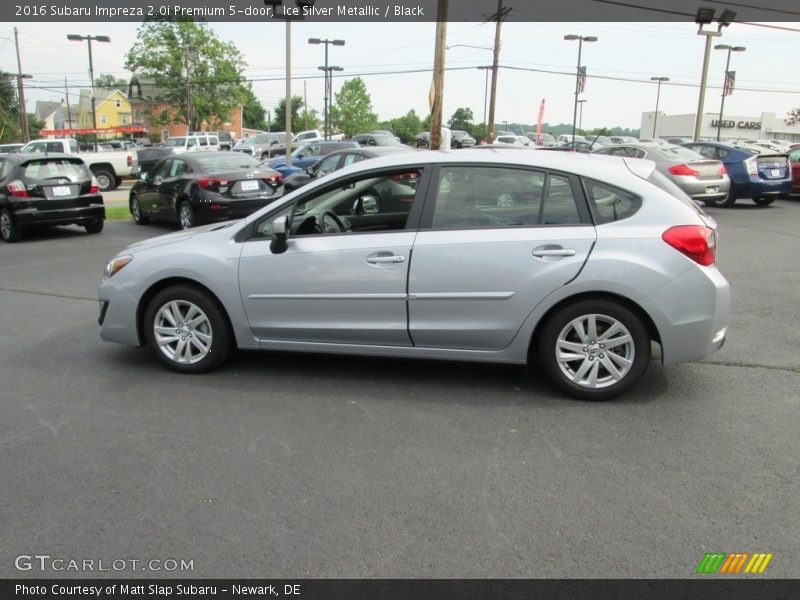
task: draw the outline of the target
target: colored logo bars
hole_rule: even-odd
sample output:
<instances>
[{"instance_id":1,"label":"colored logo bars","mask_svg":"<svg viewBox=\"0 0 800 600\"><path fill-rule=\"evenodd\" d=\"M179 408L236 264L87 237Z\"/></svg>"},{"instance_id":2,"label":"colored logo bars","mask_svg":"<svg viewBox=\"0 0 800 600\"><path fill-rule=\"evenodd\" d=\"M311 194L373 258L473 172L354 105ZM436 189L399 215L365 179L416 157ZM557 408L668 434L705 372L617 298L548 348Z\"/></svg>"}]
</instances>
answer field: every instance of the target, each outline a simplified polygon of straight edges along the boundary
<instances>
[{"instance_id":1,"label":"colored logo bars","mask_svg":"<svg viewBox=\"0 0 800 600\"><path fill-rule=\"evenodd\" d=\"M719 552L717 553L706 553L696 571L698 574L737 574L741 573L750 574L759 574L764 573L769 563L773 557L772 553L728 553Z\"/></svg>"}]
</instances>

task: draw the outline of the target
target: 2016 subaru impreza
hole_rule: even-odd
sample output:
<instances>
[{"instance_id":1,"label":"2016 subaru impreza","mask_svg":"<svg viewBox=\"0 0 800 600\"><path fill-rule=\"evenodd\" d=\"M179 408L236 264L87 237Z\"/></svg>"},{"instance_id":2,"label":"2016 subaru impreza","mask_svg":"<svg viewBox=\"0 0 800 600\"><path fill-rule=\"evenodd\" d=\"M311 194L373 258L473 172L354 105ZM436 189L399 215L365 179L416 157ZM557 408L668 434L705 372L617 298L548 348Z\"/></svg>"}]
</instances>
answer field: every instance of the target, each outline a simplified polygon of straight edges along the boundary
<instances>
[{"instance_id":1,"label":"2016 subaru impreza","mask_svg":"<svg viewBox=\"0 0 800 600\"><path fill-rule=\"evenodd\" d=\"M717 225L647 160L496 149L397 154L353 165L314 181L242 220L187 230L131 245L109 262L99 289L101 337L107 341L146 346L160 362L182 373L206 372L220 365L237 348L524 364L534 356L554 382L569 394L583 399L610 399L632 388L648 366L653 341L660 345L663 365L702 359L723 345L729 318L730 286L715 265Z\"/></svg>"}]
</instances>

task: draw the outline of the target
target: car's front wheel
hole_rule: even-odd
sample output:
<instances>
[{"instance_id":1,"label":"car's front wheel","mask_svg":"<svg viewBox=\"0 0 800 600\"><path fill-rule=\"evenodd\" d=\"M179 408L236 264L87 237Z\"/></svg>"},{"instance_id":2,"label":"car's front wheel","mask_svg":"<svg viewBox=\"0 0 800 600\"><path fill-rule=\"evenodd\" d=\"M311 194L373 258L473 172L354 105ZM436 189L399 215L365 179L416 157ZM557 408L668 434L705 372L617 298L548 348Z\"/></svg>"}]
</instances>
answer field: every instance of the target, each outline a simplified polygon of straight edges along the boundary
<instances>
[{"instance_id":1,"label":"car's front wheel","mask_svg":"<svg viewBox=\"0 0 800 600\"><path fill-rule=\"evenodd\" d=\"M138 225L146 225L149 221L149 217L145 216L142 211L142 208L137 196L135 194L131 196L130 205L130 209L134 222Z\"/></svg>"},{"instance_id":2,"label":"car's front wheel","mask_svg":"<svg viewBox=\"0 0 800 600\"><path fill-rule=\"evenodd\" d=\"M148 347L158 360L172 369L183 373L202 373L217 368L233 351L233 336L222 309L216 301L202 290L184 285L177 285L165 289L158 293L147 306L144 317L144 333Z\"/></svg>"},{"instance_id":3,"label":"car's front wheel","mask_svg":"<svg viewBox=\"0 0 800 600\"><path fill-rule=\"evenodd\" d=\"M543 367L554 382L572 396L587 400L608 400L626 392L643 376L650 357L650 339L640 317L625 306L605 299L579 301L562 308L552 315L542 331L539 346L539 356Z\"/></svg>"}]
</instances>

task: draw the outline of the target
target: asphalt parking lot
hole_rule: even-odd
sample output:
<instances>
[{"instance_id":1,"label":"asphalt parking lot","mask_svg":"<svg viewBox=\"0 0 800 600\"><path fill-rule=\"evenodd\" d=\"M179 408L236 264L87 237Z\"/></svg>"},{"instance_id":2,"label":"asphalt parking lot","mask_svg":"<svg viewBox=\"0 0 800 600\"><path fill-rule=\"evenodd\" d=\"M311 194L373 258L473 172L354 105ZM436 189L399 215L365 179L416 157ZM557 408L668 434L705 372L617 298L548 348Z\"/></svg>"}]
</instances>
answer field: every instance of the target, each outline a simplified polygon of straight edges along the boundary
<instances>
[{"instance_id":1,"label":"asphalt parking lot","mask_svg":"<svg viewBox=\"0 0 800 600\"><path fill-rule=\"evenodd\" d=\"M800 200L780 200L767 209L745 203L732 209L709 209L722 228L718 263L734 289L733 319L727 345L707 362L663 368L654 360L638 388L620 400L599 404L566 400L535 371L512 367L267 353L240 353L221 370L205 376L180 376L162 369L145 352L100 341L95 291L107 259L129 243L172 230L165 226L138 227L130 222L109 223L99 236L72 227L28 236L22 243L0 246L0 364L3 368L0 389L0 577L80 577L93 573L20 571L14 566L16 556L45 554L67 560L192 559L194 571L174 573L125 569L116 576L261 577L692 577L705 552L769 552L775 555L763 577L800 576L800 477L800 352L796 351L800 298Z\"/></svg>"}]
</instances>

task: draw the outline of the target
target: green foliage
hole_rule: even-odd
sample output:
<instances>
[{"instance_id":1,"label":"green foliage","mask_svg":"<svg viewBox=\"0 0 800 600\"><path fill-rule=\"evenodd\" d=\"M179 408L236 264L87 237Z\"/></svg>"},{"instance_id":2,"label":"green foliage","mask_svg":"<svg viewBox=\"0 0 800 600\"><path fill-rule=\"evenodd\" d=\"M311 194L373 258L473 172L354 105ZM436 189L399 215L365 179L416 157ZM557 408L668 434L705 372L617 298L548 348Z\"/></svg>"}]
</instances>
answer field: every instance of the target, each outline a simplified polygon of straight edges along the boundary
<instances>
[{"instance_id":1,"label":"green foliage","mask_svg":"<svg viewBox=\"0 0 800 600\"><path fill-rule=\"evenodd\" d=\"M95 88L104 88L109 89L116 88L121 90L127 94L127 91L129 82L124 79L118 78L110 74L101 74L95 77Z\"/></svg>"},{"instance_id":2,"label":"green foliage","mask_svg":"<svg viewBox=\"0 0 800 600\"><path fill-rule=\"evenodd\" d=\"M344 133L349 137L362 133L366 133L377 128L378 119L376 114L372 111L371 99L367 91L364 81L360 78L346 80L336 95L331 111L331 120L333 124L333 129Z\"/></svg>"},{"instance_id":3,"label":"green foliage","mask_svg":"<svg viewBox=\"0 0 800 600\"><path fill-rule=\"evenodd\" d=\"M152 82L158 92L154 100L170 104L177 109L176 122L187 123L187 95L190 86L193 109L189 129L196 130L205 122L211 130L221 128L235 107L243 105L246 99L246 88L241 74L246 64L240 52L234 44L221 41L206 23L197 23L190 20L146 22L139 28L136 41L127 54L125 68L137 74L140 80Z\"/></svg>"},{"instance_id":4,"label":"green foliage","mask_svg":"<svg viewBox=\"0 0 800 600\"><path fill-rule=\"evenodd\" d=\"M461 130L471 133L472 132L474 116L472 110L466 107L462 107L457 109L449 120L447 125L450 129Z\"/></svg>"},{"instance_id":5,"label":"green foliage","mask_svg":"<svg viewBox=\"0 0 800 600\"><path fill-rule=\"evenodd\" d=\"M471 133L472 137L478 142L482 140L487 140L488 132L487 126L482 123L477 124L473 125Z\"/></svg>"},{"instance_id":6,"label":"green foliage","mask_svg":"<svg viewBox=\"0 0 800 600\"><path fill-rule=\"evenodd\" d=\"M286 103L284 97L279 102L275 109L271 129L275 131L285 131ZM298 95L291 97L291 113L292 131L299 131L298 126L301 121L298 115L301 107L303 106L303 98Z\"/></svg>"},{"instance_id":7,"label":"green foliage","mask_svg":"<svg viewBox=\"0 0 800 600\"><path fill-rule=\"evenodd\" d=\"M401 117L393 119L385 123L381 123L380 128L391 130L396 135L400 138L403 143L412 144L417 133L423 131L422 126L422 122L414 110L412 109L405 115Z\"/></svg>"},{"instance_id":8,"label":"green foliage","mask_svg":"<svg viewBox=\"0 0 800 600\"><path fill-rule=\"evenodd\" d=\"M28 113L27 116L29 135L30 133L30 139L36 139L40 137L39 132L45 128L45 124L44 120L36 116L35 113Z\"/></svg>"},{"instance_id":9,"label":"green foliage","mask_svg":"<svg viewBox=\"0 0 800 600\"><path fill-rule=\"evenodd\" d=\"M15 88L11 78L8 73L0 71L0 142L21 142L22 138L19 126L19 106L17 101Z\"/></svg>"},{"instance_id":10,"label":"green foliage","mask_svg":"<svg viewBox=\"0 0 800 600\"><path fill-rule=\"evenodd\" d=\"M252 87L248 86L245 91L245 98L243 106L243 127L251 129L262 130L267 130L267 123L265 118L266 112L263 106L252 91Z\"/></svg>"},{"instance_id":11,"label":"green foliage","mask_svg":"<svg viewBox=\"0 0 800 600\"><path fill-rule=\"evenodd\" d=\"M794 108L787 112L787 117L785 120L785 124L791 126L795 125L800 123L800 108Z\"/></svg>"}]
</instances>

